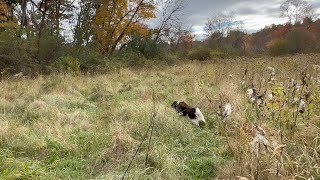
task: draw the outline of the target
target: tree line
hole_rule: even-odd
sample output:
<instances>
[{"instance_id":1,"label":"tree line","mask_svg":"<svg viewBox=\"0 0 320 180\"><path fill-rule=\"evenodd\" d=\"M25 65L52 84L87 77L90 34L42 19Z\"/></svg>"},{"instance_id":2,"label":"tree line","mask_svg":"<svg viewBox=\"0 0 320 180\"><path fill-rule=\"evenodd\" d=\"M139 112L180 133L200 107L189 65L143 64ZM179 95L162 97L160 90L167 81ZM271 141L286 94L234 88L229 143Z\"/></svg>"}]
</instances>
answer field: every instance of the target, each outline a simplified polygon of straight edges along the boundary
<instances>
[{"instance_id":1,"label":"tree line","mask_svg":"<svg viewBox=\"0 0 320 180\"><path fill-rule=\"evenodd\" d=\"M155 63L173 63L179 60L192 59L204 60L214 57L227 57L232 55L263 54L280 55L292 53L300 53L315 52L319 50L320 21L316 19L313 8L307 1L297 0L285 0L280 7L281 17L287 19L288 23L284 25L272 25L252 34L247 34L240 29L242 21L237 21L234 14L222 12L208 19L204 29L207 35L204 41L197 41L192 33L191 28L187 26L183 19L187 0L169 0L165 1L149 0L0 0L0 66L1 76L21 72L32 75L43 74L59 71L84 72L102 72L125 65L132 66L138 66Z\"/></svg>"},{"instance_id":2,"label":"tree line","mask_svg":"<svg viewBox=\"0 0 320 180\"><path fill-rule=\"evenodd\" d=\"M191 37L190 31L183 27L180 17L186 4L185 0L170 0L166 1L146 0L0 0L0 36L1 40L0 49L1 58L0 67L2 74L21 71L29 72L48 73L60 68L75 70L83 70L94 69L98 67L107 67L115 61L115 65L120 62L127 63L128 59L143 61L150 58L156 59L164 48L177 47L183 37ZM157 18L153 28L148 27L147 21ZM129 62L130 65L136 62ZM120 50L123 54L119 55Z\"/></svg>"}]
</instances>

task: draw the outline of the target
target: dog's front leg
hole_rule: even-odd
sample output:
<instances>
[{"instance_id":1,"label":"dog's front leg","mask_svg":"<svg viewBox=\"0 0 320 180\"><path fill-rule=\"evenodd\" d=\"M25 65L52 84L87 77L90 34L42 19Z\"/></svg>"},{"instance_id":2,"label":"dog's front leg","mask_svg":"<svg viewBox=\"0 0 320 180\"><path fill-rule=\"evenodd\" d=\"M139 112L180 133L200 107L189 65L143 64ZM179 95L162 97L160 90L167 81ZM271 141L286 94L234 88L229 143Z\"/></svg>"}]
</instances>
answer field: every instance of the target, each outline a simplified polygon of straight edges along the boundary
<instances>
[{"instance_id":1,"label":"dog's front leg","mask_svg":"<svg viewBox=\"0 0 320 180\"><path fill-rule=\"evenodd\" d=\"M190 120L191 122L197 126L199 126L198 122L195 120Z\"/></svg>"}]
</instances>

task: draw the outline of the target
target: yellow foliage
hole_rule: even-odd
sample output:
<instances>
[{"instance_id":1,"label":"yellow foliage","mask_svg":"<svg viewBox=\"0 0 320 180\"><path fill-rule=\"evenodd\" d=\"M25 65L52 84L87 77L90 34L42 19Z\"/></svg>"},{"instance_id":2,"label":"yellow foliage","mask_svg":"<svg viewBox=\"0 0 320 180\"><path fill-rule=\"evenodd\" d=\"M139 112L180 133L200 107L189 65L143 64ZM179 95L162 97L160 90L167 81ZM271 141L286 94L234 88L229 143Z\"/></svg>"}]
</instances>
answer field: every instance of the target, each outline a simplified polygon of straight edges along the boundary
<instances>
[{"instance_id":1,"label":"yellow foliage","mask_svg":"<svg viewBox=\"0 0 320 180\"><path fill-rule=\"evenodd\" d=\"M95 19L94 24L94 28L97 42L100 44L100 50L104 53L109 53L113 51L116 47L120 46L125 43L128 38L134 33L139 35L144 36L148 34L148 29L143 25L143 21L151 18L155 18L155 6L152 1L138 0L101 0L99 9L97 10Z\"/></svg>"}]
</instances>

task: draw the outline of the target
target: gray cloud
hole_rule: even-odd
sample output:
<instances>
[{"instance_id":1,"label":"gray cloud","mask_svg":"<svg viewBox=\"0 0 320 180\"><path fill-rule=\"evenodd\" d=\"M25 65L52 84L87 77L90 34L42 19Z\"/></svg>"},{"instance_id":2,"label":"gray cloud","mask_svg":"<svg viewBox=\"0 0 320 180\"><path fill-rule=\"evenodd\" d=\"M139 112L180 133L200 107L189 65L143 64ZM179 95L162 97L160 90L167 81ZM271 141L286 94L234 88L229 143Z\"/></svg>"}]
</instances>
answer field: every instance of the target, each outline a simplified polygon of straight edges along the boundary
<instances>
[{"instance_id":1,"label":"gray cloud","mask_svg":"<svg viewBox=\"0 0 320 180\"><path fill-rule=\"evenodd\" d=\"M237 15L243 15L258 14L259 12L260 11L251 7L244 7L246 8L241 8L237 9L234 13Z\"/></svg>"},{"instance_id":2,"label":"gray cloud","mask_svg":"<svg viewBox=\"0 0 320 180\"><path fill-rule=\"evenodd\" d=\"M279 8L281 4L284 0L227 0L190 0L186 9L186 16L185 21L189 24L195 26L194 30L197 31L196 34L201 34L199 31L203 26L208 18L215 14L219 12L228 11L234 12L234 14L237 20L243 20L243 28L249 32L253 32L273 23L283 23L284 20L279 18L280 13ZM320 0L309 0L308 2L313 5L313 6L318 14L320 11Z\"/></svg>"},{"instance_id":3,"label":"gray cloud","mask_svg":"<svg viewBox=\"0 0 320 180\"><path fill-rule=\"evenodd\" d=\"M263 9L263 13L267 15L273 16L278 15L279 17L280 13L279 7L266 7Z\"/></svg>"}]
</instances>

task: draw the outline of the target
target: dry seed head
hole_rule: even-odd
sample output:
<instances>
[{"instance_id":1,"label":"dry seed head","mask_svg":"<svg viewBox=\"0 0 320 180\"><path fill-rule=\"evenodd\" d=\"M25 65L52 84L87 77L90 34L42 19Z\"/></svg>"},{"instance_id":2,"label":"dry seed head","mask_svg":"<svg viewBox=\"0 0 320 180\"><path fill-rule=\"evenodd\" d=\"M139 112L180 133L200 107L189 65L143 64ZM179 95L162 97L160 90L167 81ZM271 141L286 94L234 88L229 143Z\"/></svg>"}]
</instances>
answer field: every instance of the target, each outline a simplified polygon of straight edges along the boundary
<instances>
[{"instance_id":1,"label":"dry seed head","mask_svg":"<svg viewBox=\"0 0 320 180\"><path fill-rule=\"evenodd\" d=\"M302 98L300 101L299 108L299 112L303 114L305 112L306 108L306 103Z\"/></svg>"},{"instance_id":2,"label":"dry seed head","mask_svg":"<svg viewBox=\"0 0 320 180\"><path fill-rule=\"evenodd\" d=\"M313 69L316 71L320 71L320 65L313 65Z\"/></svg>"},{"instance_id":3,"label":"dry seed head","mask_svg":"<svg viewBox=\"0 0 320 180\"><path fill-rule=\"evenodd\" d=\"M280 144L282 145L278 145L273 151L272 155L270 156L270 160L271 159L282 151L286 146L286 144Z\"/></svg>"},{"instance_id":4,"label":"dry seed head","mask_svg":"<svg viewBox=\"0 0 320 180\"><path fill-rule=\"evenodd\" d=\"M256 124L255 123L256 133L261 135L264 136L266 135L265 130L261 127Z\"/></svg>"},{"instance_id":5,"label":"dry seed head","mask_svg":"<svg viewBox=\"0 0 320 180\"><path fill-rule=\"evenodd\" d=\"M274 76L275 74L275 68L271 67L267 67L266 70L269 74Z\"/></svg>"},{"instance_id":6,"label":"dry seed head","mask_svg":"<svg viewBox=\"0 0 320 180\"><path fill-rule=\"evenodd\" d=\"M15 74L14 77L19 78L23 77L23 72L22 72Z\"/></svg>"},{"instance_id":7,"label":"dry seed head","mask_svg":"<svg viewBox=\"0 0 320 180\"><path fill-rule=\"evenodd\" d=\"M299 102L299 98L295 97L293 100L293 104L297 104Z\"/></svg>"},{"instance_id":8,"label":"dry seed head","mask_svg":"<svg viewBox=\"0 0 320 180\"><path fill-rule=\"evenodd\" d=\"M235 177L239 180L248 180L248 178L239 176L237 176Z\"/></svg>"},{"instance_id":9,"label":"dry seed head","mask_svg":"<svg viewBox=\"0 0 320 180\"><path fill-rule=\"evenodd\" d=\"M245 81L241 81L240 84L242 88L245 88Z\"/></svg>"},{"instance_id":10,"label":"dry seed head","mask_svg":"<svg viewBox=\"0 0 320 180\"><path fill-rule=\"evenodd\" d=\"M261 149L263 153L264 150L267 150L268 145L269 147L269 141L265 138L266 137L260 134L261 133L256 133L256 135L253 139L251 143L252 147L252 150L257 153L255 154L258 156L260 151L259 148L263 148Z\"/></svg>"},{"instance_id":11,"label":"dry seed head","mask_svg":"<svg viewBox=\"0 0 320 180\"><path fill-rule=\"evenodd\" d=\"M308 86L306 89L306 91L304 95L304 97L308 103L311 96L311 88Z\"/></svg>"},{"instance_id":12,"label":"dry seed head","mask_svg":"<svg viewBox=\"0 0 320 180\"><path fill-rule=\"evenodd\" d=\"M268 93L267 96L268 99L271 100L273 99L274 93L272 92L270 93Z\"/></svg>"},{"instance_id":13,"label":"dry seed head","mask_svg":"<svg viewBox=\"0 0 320 180\"><path fill-rule=\"evenodd\" d=\"M297 84L295 80L296 79L290 79L289 82L288 88L289 86L289 88L296 87L296 83Z\"/></svg>"},{"instance_id":14,"label":"dry seed head","mask_svg":"<svg viewBox=\"0 0 320 180\"><path fill-rule=\"evenodd\" d=\"M230 103L226 103L224 106L224 110L222 114L221 114L223 122L225 122L230 115L231 115L232 111L232 105Z\"/></svg>"},{"instance_id":15,"label":"dry seed head","mask_svg":"<svg viewBox=\"0 0 320 180\"><path fill-rule=\"evenodd\" d=\"M247 89L246 93L248 98L251 100L251 98L254 98L255 100L256 94L256 90L253 88L249 89Z\"/></svg>"}]
</instances>

